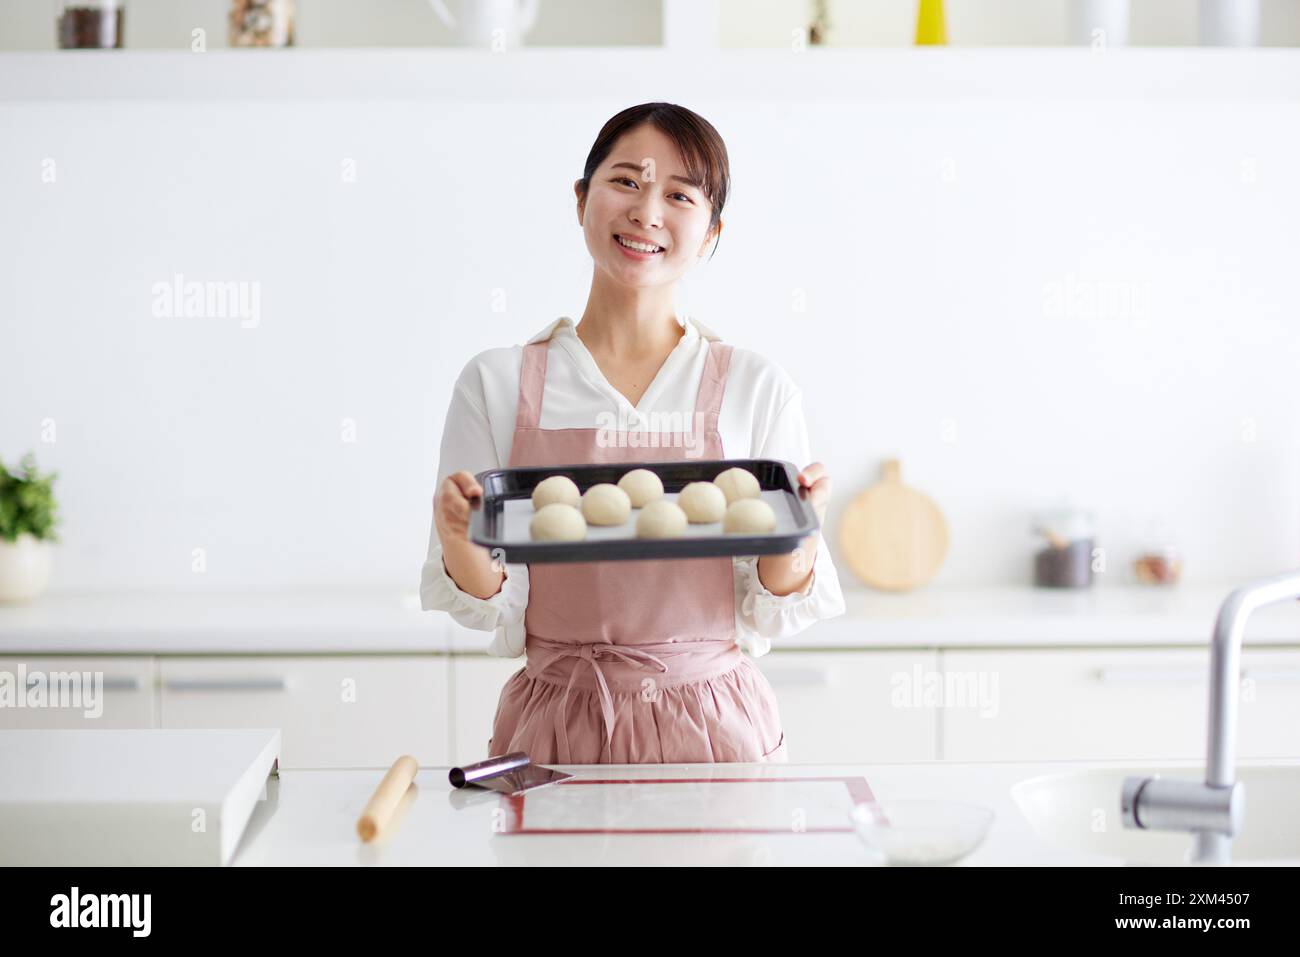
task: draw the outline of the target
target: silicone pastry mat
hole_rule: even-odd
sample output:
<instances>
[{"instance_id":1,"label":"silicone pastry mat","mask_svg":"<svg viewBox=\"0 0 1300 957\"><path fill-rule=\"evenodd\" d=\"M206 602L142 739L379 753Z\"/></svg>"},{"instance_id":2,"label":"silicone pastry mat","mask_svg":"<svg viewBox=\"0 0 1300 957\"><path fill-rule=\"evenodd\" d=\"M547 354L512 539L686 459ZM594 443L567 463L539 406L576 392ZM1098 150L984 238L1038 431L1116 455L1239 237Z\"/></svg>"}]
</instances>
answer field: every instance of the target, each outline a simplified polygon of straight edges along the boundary
<instances>
[{"instance_id":1,"label":"silicone pastry mat","mask_svg":"<svg viewBox=\"0 0 1300 957\"><path fill-rule=\"evenodd\" d=\"M530 499L507 501L503 503L503 537L512 542L529 543L531 539L529 527L535 512ZM789 494L782 490L763 490L759 496L771 506L776 516L776 526L772 533L780 535L797 534L803 527L788 504ZM633 509L628 520L617 526L588 525L586 541L603 541L636 538L635 524L641 510ZM681 538L710 538L724 535L722 521L710 523L690 523ZM670 492L664 495L664 499L675 502L680 493Z\"/></svg>"},{"instance_id":2,"label":"silicone pastry mat","mask_svg":"<svg viewBox=\"0 0 1300 957\"><path fill-rule=\"evenodd\" d=\"M807 777L785 776L734 778L572 778L543 789L501 798L504 834L724 834L853 833L847 816L853 804L875 800L865 777Z\"/></svg>"}]
</instances>

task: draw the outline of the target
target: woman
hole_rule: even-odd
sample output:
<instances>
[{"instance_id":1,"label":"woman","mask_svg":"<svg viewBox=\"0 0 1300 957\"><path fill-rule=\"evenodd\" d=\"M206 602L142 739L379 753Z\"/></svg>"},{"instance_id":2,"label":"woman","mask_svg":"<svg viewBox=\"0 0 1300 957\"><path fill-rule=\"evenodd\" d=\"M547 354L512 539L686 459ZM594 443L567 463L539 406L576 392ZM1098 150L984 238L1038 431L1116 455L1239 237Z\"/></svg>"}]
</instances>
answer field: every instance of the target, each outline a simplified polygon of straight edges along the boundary
<instances>
[{"instance_id":1,"label":"woman","mask_svg":"<svg viewBox=\"0 0 1300 957\"><path fill-rule=\"evenodd\" d=\"M486 350L470 360L456 381L443 435L433 527L421 585L422 608L445 610L466 627L496 631L490 654L528 657L502 689L488 750L490 756L525 750L535 762L564 764L769 761L788 760L777 702L768 682L748 657L845 609L836 572L819 533L788 555L527 565L495 565L487 550L468 541L469 497L483 493L473 474L492 467L759 457L805 462L809 459L800 390L780 367L754 353L729 346L700 322L675 317L675 285L719 235L730 180L726 147L712 125L684 107L652 102L621 111L601 129L575 188L578 219L595 266L588 301L578 325L561 316L523 345ZM816 461L799 473L823 522L831 479Z\"/></svg>"}]
</instances>

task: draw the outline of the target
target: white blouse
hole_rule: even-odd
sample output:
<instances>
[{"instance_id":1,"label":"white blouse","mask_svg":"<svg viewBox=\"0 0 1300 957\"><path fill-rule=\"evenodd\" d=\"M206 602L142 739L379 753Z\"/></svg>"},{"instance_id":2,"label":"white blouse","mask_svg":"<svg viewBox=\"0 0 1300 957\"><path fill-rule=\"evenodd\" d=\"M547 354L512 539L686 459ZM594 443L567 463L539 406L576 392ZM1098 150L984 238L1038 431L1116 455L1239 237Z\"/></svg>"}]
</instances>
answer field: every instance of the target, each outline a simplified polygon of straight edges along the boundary
<instances>
[{"instance_id":1,"label":"white blouse","mask_svg":"<svg viewBox=\"0 0 1300 957\"><path fill-rule=\"evenodd\" d=\"M721 338L692 317L683 322L685 332L635 406L606 380L567 316L558 318L528 342L550 340L539 429L601 428L651 432L689 429L710 341ZM523 346L486 349L467 362L455 384L442 436L436 488L454 471L475 473L508 465L515 427ZM811 461L799 387L779 365L751 351L734 347L717 424L726 458L771 458L789 461L802 471ZM758 556L733 556L737 644L754 658L769 652L772 640L792 637L816 622L843 614L845 605L838 577L824 540L820 540L807 590L777 597L764 587L757 572ZM468 628L496 632L487 653L500 657L520 657L525 651L524 619L529 590L528 565L507 563L501 590L485 600L463 591L446 571L436 527L432 525L420 589L422 609L448 611L454 620Z\"/></svg>"}]
</instances>

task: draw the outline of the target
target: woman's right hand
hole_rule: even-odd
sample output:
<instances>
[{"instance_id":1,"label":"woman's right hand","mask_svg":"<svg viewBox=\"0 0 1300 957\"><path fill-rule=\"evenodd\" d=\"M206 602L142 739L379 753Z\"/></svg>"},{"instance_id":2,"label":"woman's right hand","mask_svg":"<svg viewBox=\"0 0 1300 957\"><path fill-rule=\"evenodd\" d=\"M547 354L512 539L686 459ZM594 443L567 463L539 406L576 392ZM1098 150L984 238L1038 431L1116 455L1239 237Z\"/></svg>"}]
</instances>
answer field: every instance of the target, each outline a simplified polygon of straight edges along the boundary
<instances>
[{"instance_id":1,"label":"woman's right hand","mask_svg":"<svg viewBox=\"0 0 1300 957\"><path fill-rule=\"evenodd\" d=\"M483 489L470 472L462 470L449 475L440 486L434 499L435 525L440 541L445 549L450 545L463 544L469 541L468 527L471 511L469 498L483 495Z\"/></svg>"},{"instance_id":2,"label":"woman's right hand","mask_svg":"<svg viewBox=\"0 0 1300 957\"><path fill-rule=\"evenodd\" d=\"M485 600L500 591L505 578L504 565L495 560L487 548L473 543L469 538L470 498L483 495L483 489L469 471L460 471L448 476L439 488L434 498L435 526L442 546L444 567L461 590Z\"/></svg>"}]
</instances>

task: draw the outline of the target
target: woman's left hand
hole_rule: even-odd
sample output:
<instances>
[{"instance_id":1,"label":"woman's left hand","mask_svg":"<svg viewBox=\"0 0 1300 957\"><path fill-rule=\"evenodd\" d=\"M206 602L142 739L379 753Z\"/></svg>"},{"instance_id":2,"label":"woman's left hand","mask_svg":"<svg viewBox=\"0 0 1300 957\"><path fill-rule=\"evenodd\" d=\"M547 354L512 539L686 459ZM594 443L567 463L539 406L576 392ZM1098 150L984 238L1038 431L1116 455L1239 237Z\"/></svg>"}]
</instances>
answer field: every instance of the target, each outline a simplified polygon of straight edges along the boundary
<instances>
[{"instance_id":1,"label":"woman's left hand","mask_svg":"<svg viewBox=\"0 0 1300 957\"><path fill-rule=\"evenodd\" d=\"M783 595L809 588L819 541L818 534L814 533L802 540L801 545L788 554L762 555L758 562L759 580L772 594ZM798 482L800 487L808 490L808 495L818 519L819 526L824 525L826 511L830 496L831 480L821 462L813 462L798 474Z\"/></svg>"},{"instance_id":2,"label":"woman's left hand","mask_svg":"<svg viewBox=\"0 0 1300 957\"><path fill-rule=\"evenodd\" d=\"M798 479L800 485L809 489L809 497L819 521L819 525L824 526L826 510L830 499L831 479L822 463L814 461L799 473Z\"/></svg>"}]
</instances>

